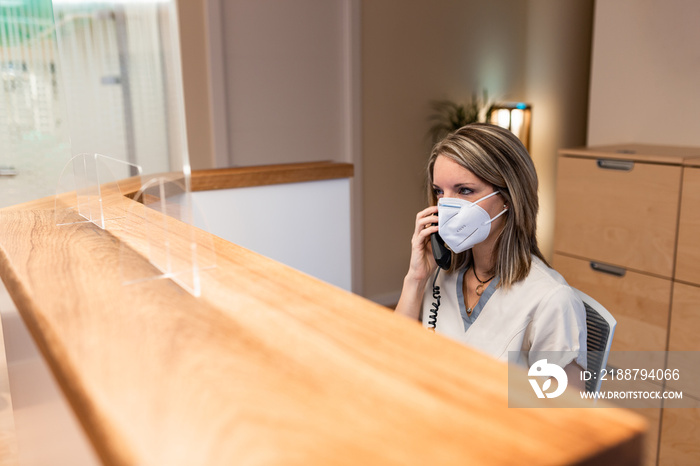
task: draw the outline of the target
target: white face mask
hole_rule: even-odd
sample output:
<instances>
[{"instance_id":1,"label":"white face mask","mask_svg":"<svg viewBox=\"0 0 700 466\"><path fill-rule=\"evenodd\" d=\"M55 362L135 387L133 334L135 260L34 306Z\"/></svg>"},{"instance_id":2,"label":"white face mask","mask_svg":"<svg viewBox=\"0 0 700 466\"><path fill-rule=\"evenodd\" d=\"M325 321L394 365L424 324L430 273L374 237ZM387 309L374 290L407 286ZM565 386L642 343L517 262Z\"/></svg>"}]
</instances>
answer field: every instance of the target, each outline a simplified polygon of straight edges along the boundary
<instances>
[{"instance_id":1,"label":"white face mask","mask_svg":"<svg viewBox=\"0 0 700 466\"><path fill-rule=\"evenodd\" d=\"M465 200L454 198L442 198L438 200L438 217L439 235L453 252L458 253L468 250L488 237L491 223L506 212L506 208L493 218L481 207L476 204L499 193L498 190L472 203Z\"/></svg>"}]
</instances>

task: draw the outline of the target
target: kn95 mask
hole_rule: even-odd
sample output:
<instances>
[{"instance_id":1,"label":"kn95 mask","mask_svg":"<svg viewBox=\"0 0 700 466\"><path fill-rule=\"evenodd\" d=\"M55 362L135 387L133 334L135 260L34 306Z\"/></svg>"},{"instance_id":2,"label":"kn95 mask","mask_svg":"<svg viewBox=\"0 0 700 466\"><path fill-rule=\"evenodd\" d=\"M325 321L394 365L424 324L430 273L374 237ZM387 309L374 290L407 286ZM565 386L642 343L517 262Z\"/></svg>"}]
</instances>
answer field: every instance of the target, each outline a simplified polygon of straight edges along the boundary
<instances>
[{"instance_id":1,"label":"kn95 mask","mask_svg":"<svg viewBox=\"0 0 700 466\"><path fill-rule=\"evenodd\" d=\"M489 235L491 223L506 212L506 208L493 218L481 207L476 204L499 193L498 190L472 203L463 199L451 198L442 198L438 200L438 217L439 235L450 249L456 253L463 252L484 241Z\"/></svg>"}]
</instances>

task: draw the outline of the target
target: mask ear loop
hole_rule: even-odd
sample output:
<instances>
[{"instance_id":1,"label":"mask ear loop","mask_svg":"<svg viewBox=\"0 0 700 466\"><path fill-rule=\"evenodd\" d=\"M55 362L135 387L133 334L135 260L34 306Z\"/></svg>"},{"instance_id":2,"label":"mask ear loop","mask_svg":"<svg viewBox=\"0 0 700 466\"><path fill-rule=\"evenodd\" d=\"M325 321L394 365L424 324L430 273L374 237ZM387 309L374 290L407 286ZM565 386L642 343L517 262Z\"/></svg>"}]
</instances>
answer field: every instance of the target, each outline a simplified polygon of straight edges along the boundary
<instances>
[{"instance_id":1,"label":"mask ear loop","mask_svg":"<svg viewBox=\"0 0 700 466\"><path fill-rule=\"evenodd\" d=\"M475 205L479 203L484 200L485 200L501 192L499 191L501 190L497 190L485 196L472 203L472 205Z\"/></svg>"},{"instance_id":2,"label":"mask ear loop","mask_svg":"<svg viewBox=\"0 0 700 466\"><path fill-rule=\"evenodd\" d=\"M504 204L504 209L498 214L489 220L486 224L490 224L491 223L499 217L506 213L508 210L508 209Z\"/></svg>"},{"instance_id":3,"label":"mask ear loop","mask_svg":"<svg viewBox=\"0 0 700 466\"><path fill-rule=\"evenodd\" d=\"M508 211L508 207L504 204L504 209L498 214L492 218L487 222L483 223L485 224L489 224ZM473 205L474 205L499 193L500 193L500 190L497 190L492 193L474 202Z\"/></svg>"}]
</instances>

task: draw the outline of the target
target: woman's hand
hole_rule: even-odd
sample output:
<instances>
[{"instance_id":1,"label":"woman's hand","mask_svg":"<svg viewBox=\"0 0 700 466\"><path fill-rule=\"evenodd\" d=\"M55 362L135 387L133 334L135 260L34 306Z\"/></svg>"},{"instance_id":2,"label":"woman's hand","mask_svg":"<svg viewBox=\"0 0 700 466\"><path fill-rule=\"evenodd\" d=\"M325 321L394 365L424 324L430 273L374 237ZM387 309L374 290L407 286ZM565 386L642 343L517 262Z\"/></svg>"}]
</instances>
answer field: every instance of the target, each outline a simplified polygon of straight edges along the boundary
<instances>
[{"instance_id":1,"label":"woman's hand","mask_svg":"<svg viewBox=\"0 0 700 466\"><path fill-rule=\"evenodd\" d=\"M417 213L414 232L411 242L412 246L409 270L405 278L401 295L395 311L414 319L418 319L427 280L437 266L433 256L429 239L431 234L438 232L437 219L437 206L431 206Z\"/></svg>"},{"instance_id":2,"label":"woman's hand","mask_svg":"<svg viewBox=\"0 0 700 466\"><path fill-rule=\"evenodd\" d=\"M437 217L437 206L432 206L423 210L416 215L415 228L411 242L412 247L409 270L406 278L420 282L424 282L431 274L436 269L437 265L433 256L430 241L430 234L438 232Z\"/></svg>"}]
</instances>

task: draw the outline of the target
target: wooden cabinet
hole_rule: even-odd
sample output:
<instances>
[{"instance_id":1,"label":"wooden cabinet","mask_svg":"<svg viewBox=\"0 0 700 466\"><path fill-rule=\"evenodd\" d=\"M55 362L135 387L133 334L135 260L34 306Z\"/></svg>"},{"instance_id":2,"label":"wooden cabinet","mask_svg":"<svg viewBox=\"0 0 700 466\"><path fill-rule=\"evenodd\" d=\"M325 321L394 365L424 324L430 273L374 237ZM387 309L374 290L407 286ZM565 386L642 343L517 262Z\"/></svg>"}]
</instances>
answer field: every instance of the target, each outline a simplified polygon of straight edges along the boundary
<instances>
[{"instance_id":1,"label":"wooden cabinet","mask_svg":"<svg viewBox=\"0 0 700 466\"><path fill-rule=\"evenodd\" d=\"M553 266L575 287L592 296L608 309L618 321L609 364L615 366L615 351L700 351L697 335L700 330L700 148L658 146L635 144L615 145L561 150L558 159L555 231ZM647 445L647 464L700 464L700 429L696 426L700 415L700 389L684 391L699 408L664 409L650 408L637 410L651 422ZM696 368L685 371L690 375ZM694 363L692 355L688 363Z\"/></svg>"}]
</instances>

